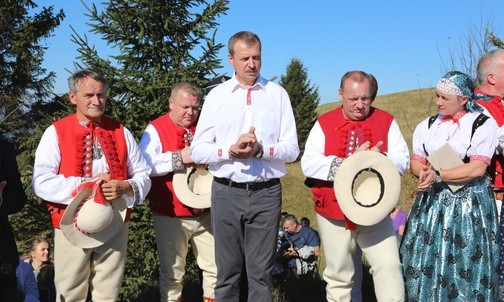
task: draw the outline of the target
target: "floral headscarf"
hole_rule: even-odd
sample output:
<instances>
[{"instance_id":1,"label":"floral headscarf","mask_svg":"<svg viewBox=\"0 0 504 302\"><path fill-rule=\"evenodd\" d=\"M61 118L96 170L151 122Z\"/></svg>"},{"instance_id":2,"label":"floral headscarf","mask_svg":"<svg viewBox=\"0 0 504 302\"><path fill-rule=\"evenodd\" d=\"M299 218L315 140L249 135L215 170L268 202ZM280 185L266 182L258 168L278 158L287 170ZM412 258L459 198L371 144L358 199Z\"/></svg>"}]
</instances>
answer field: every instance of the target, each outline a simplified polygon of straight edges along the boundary
<instances>
[{"instance_id":1,"label":"floral headscarf","mask_svg":"<svg viewBox=\"0 0 504 302\"><path fill-rule=\"evenodd\" d=\"M437 84L436 89L448 94L452 95L461 96L467 96L468 99L465 105L465 109L469 111L483 111L482 107L475 103L475 101L482 100L487 101L488 96L480 95L474 93L475 86L474 82L467 74L457 71L450 71L441 78Z\"/></svg>"}]
</instances>

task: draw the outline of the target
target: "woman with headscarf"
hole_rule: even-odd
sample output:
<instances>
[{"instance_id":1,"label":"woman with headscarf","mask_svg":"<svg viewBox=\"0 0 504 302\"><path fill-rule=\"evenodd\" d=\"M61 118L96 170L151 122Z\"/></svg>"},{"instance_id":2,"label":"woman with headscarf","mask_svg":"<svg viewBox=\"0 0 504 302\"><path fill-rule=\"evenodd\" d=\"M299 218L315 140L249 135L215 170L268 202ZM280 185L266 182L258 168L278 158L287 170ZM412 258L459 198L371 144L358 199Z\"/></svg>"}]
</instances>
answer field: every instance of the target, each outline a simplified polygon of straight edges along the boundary
<instances>
[{"instance_id":1,"label":"woman with headscarf","mask_svg":"<svg viewBox=\"0 0 504 302\"><path fill-rule=\"evenodd\" d=\"M470 77L460 72L452 71L441 78L436 87L435 97L438 114L423 121L416 128L413 135L413 154L411 162L412 173L418 178L418 194L411 210L403 240L400 249L408 301L497 301L498 293L499 245L498 220L491 179L486 172L496 146L497 125L494 120L482 114L483 108L473 102L479 97L473 94L474 84ZM433 170L426 158L446 144L449 145L464 163L453 168ZM462 185L458 190L452 191L448 185Z\"/></svg>"}]
</instances>

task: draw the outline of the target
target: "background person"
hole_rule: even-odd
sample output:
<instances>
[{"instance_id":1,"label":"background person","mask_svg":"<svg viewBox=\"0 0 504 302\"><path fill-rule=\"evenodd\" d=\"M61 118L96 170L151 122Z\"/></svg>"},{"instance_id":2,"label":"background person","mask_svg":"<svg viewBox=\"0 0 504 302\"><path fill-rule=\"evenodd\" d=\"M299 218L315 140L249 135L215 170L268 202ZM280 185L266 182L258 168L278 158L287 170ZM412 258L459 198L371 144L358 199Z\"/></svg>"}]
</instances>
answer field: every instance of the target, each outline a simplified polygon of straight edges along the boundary
<instances>
[{"instance_id":1,"label":"background person","mask_svg":"<svg viewBox=\"0 0 504 302\"><path fill-rule=\"evenodd\" d=\"M326 267L322 276L327 283L327 301L350 301L354 279L355 267L361 268L360 260L354 256L359 247L370 265L373 275L376 296L379 301L404 301L404 287L397 243L390 218L386 216L379 224L368 226L356 225L345 217L340 208L334 192L334 178L342 162L355 152L366 150L382 152L394 163L401 175L409 167L409 154L407 145L393 116L386 112L371 106L377 94L378 84L375 77L362 71L349 71L341 78L339 97L342 102L341 106L319 117L309 134L301 161L301 165L304 175L308 177L306 184L311 187L319 230L326 257Z\"/></svg>"},{"instance_id":2,"label":"background person","mask_svg":"<svg viewBox=\"0 0 504 302\"><path fill-rule=\"evenodd\" d=\"M193 161L190 155L190 148L199 114L200 102L201 97L197 87L191 84L182 82L174 85L171 90L169 101L169 112L151 122L147 127L140 142L140 148L152 169L151 175L152 187L148 197L150 201L149 205L153 213L154 229L156 234L157 248L160 261L160 289L161 301L180 301L182 292L182 279L185 273L186 259L190 244L198 265L203 271L203 301L214 301L214 291L216 280L216 269L214 251L214 242L211 225L210 209L194 209L184 205L174 193L173 182L174 172L181 171L186 167L193 165Z\"/></svg>"},{"instance_id":3,"label":"background person","mask_svg":"<svg viewBox=\"0 0 504 302\"><path fill-rule=\"evenodd\" d=\"M29 263L37 283L39 294L39 298L41 302L48 302L55 301L56 297L54 278L54 265L50 258L50 243L44 238L36 238L32 243L29 259L24 261Z\"/></svg>"},{"instance_id":4,"label":"background person","mask_svg":"<svg viewBox=\"0 0 504 302\"><path fill-rule=\"evenodd\" d=\"M54 229L54 242L55 282L58 300L73 301L85 301L90 288L93 301L117 301L122 281L126 256L130 210L127 211L126 218L120 230L110 240L95 248L81 248L70 243L60 228L60 221L64 212L73 199L72 192L87 181L103 180L100 189L106 200L125 200L128 209L142 203L150 188L150 168L143 157L131 132L119 122L105 116L107 88L106 80L99 74L91 70L82 70L73 74L69 79L69 99L76 107L76 113L57 121L45 130L35 154L32 186L35 194L46 201Z\"/></svg>"},{"instance_id":5,"label":"background person","mask_svg":"<svg viewBox=\"0 0 504 302\"><path fill-rule=\"evenodd\" d=\"M18 287L16 277L16 268L19 263L19 257L16 243L11 225L7 216L20 211L25 205L27 198L22 185L16 159L16 151L13 144L0 137L0 236L1 240L0 249L0 302L7 302L16 301Z\"/></svg>"},{"instance_id":6,"label":"background person","mask_svg":"<svg viewBox=\"0 0 504 302\"><path fill-rule=\"evenodd\" d=\"M401 252L407 296L408 301L498 301L498 283L499 251L498 221L491 180L486 171L495 150L497 127L495 121L482 113L483 109L474 103L473 84L468 75L453 70L442 77L436 87L435 96L438 114L421 122L416 128L413 134L413 155L411 163L412 173L418 177L418 195L411 209L401 247ZM448 143L464 163L453 168L436 170L429 167L427 157ZM447 182L453 184L466 184L461 188L454 192L447 186Z\"/></svg>"},{"instance_id":7,"label":"background person","mask_svg":"<svg viewBox=\"0 0 504 302\"><path fill-rule=\"evenodd\" d=\"M24 298L21 300L12 300L14 301L35 302L39 302L39 293L37 283L35 277L31 268L30 264L22 259L19 259L19 263L16 269L16 274L19 286L20 286L21 294Z\"/></svg>"},{"instance_id":8,"label":"background person","mask_svg":"<svg viewBox=\"0 0 504 302\"><path fill-rule=\"evenodd\" d=\"M298 275L306 275L313 272L316 268L317 260L320 253L320 238L316 232L309 227L301 225L293 214L289 214L281 219L281 224L284 230L284 234L289 244L284 250L283 255L288 261L288 268Z\"/></svg>"},{"instance_id":9,"label":"background person","mask_svg":"<svg viewBox=\"0 0 504 302\"><path fill-rule=\"evenodd\" d=\"M285 163L295 161L299 154L295 121L288 94L282 87L260 76L261 64L261 43L258 36L253 33L244 31L237 33L230 38L228 45L228 58L235 71L233 78L215 87L206 97L191 148L191 156L196 164L209 164L209 170L214 176L211 195L212 213L212 226L214 233L217 270L216 301L239 301L242 270L244 265L248 284L248 301L262 301L267 302L273 300L273 286L271 273L275 260L275 251L281 207L281 189L280 178L286 174Z\"/></svg>"},{"instance_id":10,"label":"background person","mask_svg":"<svg viewBox=\"0 0 504 302\"><path fill-rule=\"evenodd\" d=\"M406 212L401 209L397 207L395 207L391 212L389 215L392 221L394 230L396 234L398 242L398 244L400 244L403 236L407 219L407 215Z\"/></svg>"}]
</instances>

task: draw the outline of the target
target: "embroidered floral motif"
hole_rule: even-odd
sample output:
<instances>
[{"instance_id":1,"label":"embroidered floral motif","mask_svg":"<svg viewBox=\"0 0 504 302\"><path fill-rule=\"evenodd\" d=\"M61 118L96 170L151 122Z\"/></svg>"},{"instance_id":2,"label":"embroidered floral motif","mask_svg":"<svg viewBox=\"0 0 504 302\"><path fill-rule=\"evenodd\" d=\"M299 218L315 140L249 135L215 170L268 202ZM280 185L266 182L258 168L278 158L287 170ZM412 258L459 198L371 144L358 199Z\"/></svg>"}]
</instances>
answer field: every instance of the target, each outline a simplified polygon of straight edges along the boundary
<instances>
[{"instance_id":1,"label":"embroidered floral motif","mask_svg":"<svg viewBox=\"0 0 504 302\"><path fill-rule=\"evenodd\" d=\"M426 158L422 156L417 154L413 154L411 159L414 160L418 161L423 164L427 164L428 162Z\"/></svg>"},{"instance_id":2,"label":"embroidered floral motif","mask_svg":"<svg viewBox=\"0 0 504 302\"><path fill-rule=\"evenodd\" d=\"M180 150L178 151L172 152L172 165L173 171L180 171L184 169L184 164L183 164L181 151Z\"/></svg>"},{"instance_id":3,"label":"embroidered floral motif","mask_svg":"<svg viewBox=\"0 0 504 302\"><path fill-rule=\"evenodd\" d=\"M490 165L491 160L492 159L486 156L478 155L474 155L470 157L470 161L476 160L481 161L487 164L488 165Z\"/></svg>"}]
</instances>

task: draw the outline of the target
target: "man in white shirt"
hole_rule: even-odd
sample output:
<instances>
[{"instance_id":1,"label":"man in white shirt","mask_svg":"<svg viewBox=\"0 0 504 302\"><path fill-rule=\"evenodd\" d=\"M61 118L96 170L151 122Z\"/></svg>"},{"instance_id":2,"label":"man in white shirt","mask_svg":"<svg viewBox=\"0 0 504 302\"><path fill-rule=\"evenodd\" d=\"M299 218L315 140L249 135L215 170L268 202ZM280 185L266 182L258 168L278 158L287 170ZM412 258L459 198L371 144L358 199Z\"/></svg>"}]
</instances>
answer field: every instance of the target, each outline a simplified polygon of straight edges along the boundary
<instances>
[{"instance_id":1,"label":"man in white shirt","mask_svg":"<svg viewBox=\"0 0 504 302\"><path fill-rule=\"evenodd\" d=\"M401 175L409 168L409 153L407 145L393 116L382 110L372 107L378 88L377 80L370 74L360 71L349 71L342 77L339 92L341 106L319 117L309 134L301 162L303 173L309 178L307 184L311 187L319 230L326 257L326 267L323 275L327 285L327 301L350 301L355 268L360 269L360 262L354 256L360 249L370 264L373 276L377 301L403 301L405 293L397 242L391 219L387 216L379 223L369 226L357 225L345 217L336 198L334 190L334 179L342 162L356 151L371 150L385 153L395 165Z\"/></svg>"},{"instance_id":2,"label":"man in white shirt","mask_svg":"<svg viewBox=\"0 0 504 302\"><path fill-rule=\"evenodd\" d=\"M151 183L149 176L151 170L140 151L132 133L120 123L105 116L107 85L106 81L102 76L91 70L80 70L69 78L69 99L76 107L76 113L55 122L45 130L36 151L32 183L34 194L46 201L54 229L54 247L55 281L58 301L85 301L90 288L93 301L117 301L122 281L126 256L129 220L129 214L133 206L142 203L150 188ZM60 222L64 212L73 199L72 192L86 182L104 180L100 188L106 200L110 201L125 200L128 209L123 225L113 237L101 245L91 248L83 248L72 244L65 236L60 228Z\"/></svg>"},{"instance_id":3,"label":"man in white shirt","mask_svg":"<svg viewBox=\"0 0 504 302\"><path fill-rule=\"evenodd\" d=\"M295 121L287 92L280 86L261 77L261 42L256 34L244 31L237 33L231 37L228 44L229 50L228 58L235 71L234 77L214 88L206 97L191 148L191 156L196 164L209 164L209 171L215 176L212 188L212 224L215 240L215 250L217 269L216 301L239 301L242 269L246 270L246 276L248 283L248 301L273 301L273 286L270 273L275 261L275 249L281 206L281 189L280 178L286 174L286 162L292 162L298 157L299 153Z\"/></svg>"}]
</instances>

